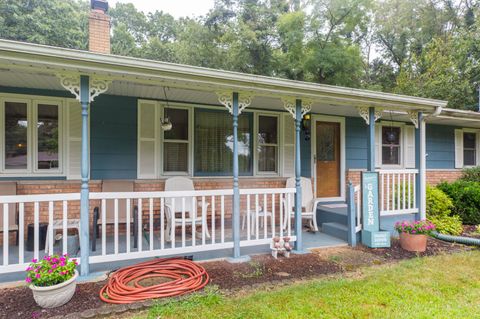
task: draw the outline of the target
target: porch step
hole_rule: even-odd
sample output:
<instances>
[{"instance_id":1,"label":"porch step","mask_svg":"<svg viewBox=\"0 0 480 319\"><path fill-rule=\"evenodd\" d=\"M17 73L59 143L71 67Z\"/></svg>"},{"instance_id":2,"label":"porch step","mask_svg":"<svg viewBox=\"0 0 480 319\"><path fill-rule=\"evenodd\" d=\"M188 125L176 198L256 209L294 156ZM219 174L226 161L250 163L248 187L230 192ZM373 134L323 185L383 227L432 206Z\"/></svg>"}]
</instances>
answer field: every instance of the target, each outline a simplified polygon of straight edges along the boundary
<instances>
[{"instance_id":1,"label":"porch step","mask_svg":"<svg viewBox=\"0 0 480 319\"><path fill-rule=\"evenodd\" d=\"M347 225L347 206L343 207L340 205L345 203L336 203L332 204L328 204L320 205L317 208L317 222L320 227L324 223L336 223L344 225Z\"/></svg>"},{"instance_id":2,"label":"porch step","mask_svg":"<svg viewBox=\"0 0 480 319\"><path fill-rule=\"evenodd\" d=\"M331 236L347 241L348 239L348 229L346 225L344 225L334 222L329 222L327 223L323 223L322 226L322 232Z\"/></svg>"}]
</instances>

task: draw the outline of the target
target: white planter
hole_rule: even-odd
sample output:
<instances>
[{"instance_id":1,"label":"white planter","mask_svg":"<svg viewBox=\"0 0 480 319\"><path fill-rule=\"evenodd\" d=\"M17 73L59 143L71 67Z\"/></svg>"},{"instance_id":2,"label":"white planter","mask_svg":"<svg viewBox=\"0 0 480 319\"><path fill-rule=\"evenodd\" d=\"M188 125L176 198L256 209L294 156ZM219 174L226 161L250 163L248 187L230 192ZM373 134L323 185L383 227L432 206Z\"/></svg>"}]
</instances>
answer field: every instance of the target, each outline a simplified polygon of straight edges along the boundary
<instances>
[{"instance_id":1,"label":"white planter","mask_svg":"<svg viewBox=\"0 0 480 319\"><path fill-rule=\"evenodd\" d=\"M43 308L53 308L61 306L67 303L73 296L75 292L76 288L76 280L78 276L78 272L75 270L73 277L66 281L62 283L53 286L45 287L39 287L32 285L29 286L33 293L33 297L38 305Z\"/></svg>"}]
</instances>

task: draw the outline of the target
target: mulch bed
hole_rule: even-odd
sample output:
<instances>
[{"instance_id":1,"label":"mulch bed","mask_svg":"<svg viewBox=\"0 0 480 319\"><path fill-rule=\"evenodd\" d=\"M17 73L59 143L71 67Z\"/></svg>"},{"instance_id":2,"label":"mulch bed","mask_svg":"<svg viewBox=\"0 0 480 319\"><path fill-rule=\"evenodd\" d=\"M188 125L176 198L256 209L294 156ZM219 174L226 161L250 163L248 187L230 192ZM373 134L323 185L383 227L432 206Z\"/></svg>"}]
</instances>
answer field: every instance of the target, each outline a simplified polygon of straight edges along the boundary
<instances>
[{"instance_id":1,"label":"mulch bed","mask_svg":"<svg viewBox=\"0 0 480 319\"><path fill-rule=\"evenodd\" d=\"M298 255L293 255L289 258L279 257L277 261L269 255L262 255L254 256L250 262L237 264L220 261L207 262L202 264L210 275L212 285L217 285L222 291L232 291L258 285L321 276L350 271L362 266L376 265L386 262L393 262L420 256L426 256L463 251L471 248L461 245L453 244L429 238L427 252L418 254L405 251L400 247L398 240L392 240L392 247L383 249L371 249L361 246L353 249L346 247L326 249L319 249L310 254ZM2 308L0 312L0 318L47 318L57 316L62 316L62 318L79 317L81 312L93 309L104 309L105 305L98 297L98 292L105 282L79 284L74 298L66 305L53 309L41 309L34 302L31 290L26 287L19 287L0 290L0 304ZM74 313L77 315L66 315Z\"/></svg>"},{"instance_id":2,"label":"mulch bed","mask_svg":"<svg viewBox=\"0 0 480 319\"><path fill-rule=\"evenodd\" d=\"M464 225L463 227L463 231L461 235L462 236L472 237L476 238L480 238L480 232L478 232L475 225Z\"/></svg>"}]
</instances>

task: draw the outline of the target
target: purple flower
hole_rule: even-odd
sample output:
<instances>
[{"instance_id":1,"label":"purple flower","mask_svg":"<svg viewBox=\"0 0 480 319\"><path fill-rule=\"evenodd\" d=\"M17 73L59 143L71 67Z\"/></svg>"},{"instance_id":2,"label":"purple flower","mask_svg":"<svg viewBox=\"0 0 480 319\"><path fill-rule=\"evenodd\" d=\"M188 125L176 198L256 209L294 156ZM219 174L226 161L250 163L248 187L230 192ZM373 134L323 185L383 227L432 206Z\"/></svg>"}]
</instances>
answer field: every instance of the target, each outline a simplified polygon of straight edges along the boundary
<instances>
[{"instance_id":1,"label":"purple flower","mask_svg":"<svg viewBox=\"0 0 480 319\"><path fill-rule=\"evenodd\" d=\"M38 273L34 276L38 279L42 278L41 277L41 274Z\"/></svg>"},{"instance_id":2,"label":"purple flower","mask_svg":"<svg viewBox=\"0 0 480 319\"><path fill-rule=\"evenodd\" d=\"M33 280L29 277L28 277L24 280L28 283L31 283L32 281Z\"/></svg>"},{"instance_id":3,"label":"purple flower","mask_svg":"<svg viewBox=\"0 0 480 319\"><path fill-rule=\"evenodd\" d=\"M32 259L32 263L36 263L37 261L37 259Z\"/></svg>"}]
</instances>

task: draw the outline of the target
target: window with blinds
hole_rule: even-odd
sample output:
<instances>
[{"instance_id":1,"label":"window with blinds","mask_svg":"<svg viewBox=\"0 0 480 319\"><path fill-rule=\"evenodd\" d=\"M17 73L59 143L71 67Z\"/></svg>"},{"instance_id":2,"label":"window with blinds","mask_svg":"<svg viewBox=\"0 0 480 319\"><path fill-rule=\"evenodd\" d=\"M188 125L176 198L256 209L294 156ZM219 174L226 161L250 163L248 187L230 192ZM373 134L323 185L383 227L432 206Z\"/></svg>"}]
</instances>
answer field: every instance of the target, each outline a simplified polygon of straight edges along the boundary
<instances>
[{"instance_id":1,"label":"window with blinds","mask_svg":"<svg viewBox=\"0 0 480 319\"><path fill-rule=\"evenodd\" d=\"M164 118L168 118L172 124L172 129L164 132L163 147L163 172L181 172L188 173L189 153L189 122L188 124L189 114L187 109L165 108L164 111Z\"/></svg>"},{"instance_id":2,"label":"window with blinds","mask_svg":"<svg viewBox=\"0 0 480 319\"><path fill-rule=\"evenodd\" d=\"M195 175L200 176L210 176L231 175L233 170L233 137L232 116L226 111L203 109L195 109L195 116L194 141L194 159ZM253 160L252 153L252 114L245 112L239 116L238 137L239 171L241 175L253 175L252 164Z\"/></svg>"}]
</instances>

